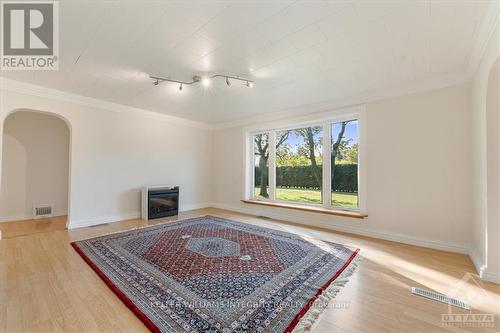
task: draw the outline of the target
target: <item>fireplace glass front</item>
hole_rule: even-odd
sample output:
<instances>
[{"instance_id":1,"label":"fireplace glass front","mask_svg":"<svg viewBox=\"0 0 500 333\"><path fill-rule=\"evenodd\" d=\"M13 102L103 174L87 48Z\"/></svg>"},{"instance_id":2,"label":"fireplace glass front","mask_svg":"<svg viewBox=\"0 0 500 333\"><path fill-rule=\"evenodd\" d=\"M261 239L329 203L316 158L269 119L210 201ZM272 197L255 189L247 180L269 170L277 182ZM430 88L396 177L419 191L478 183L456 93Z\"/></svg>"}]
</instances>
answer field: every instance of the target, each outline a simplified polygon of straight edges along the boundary
<instances>
[{"instance_id":1,"label":"fireplace glass front","mask_svg":"<svg viewBox=\"0 0 500 333\"><path fill-rule=\"evenodd\" d=\"M154 219L163 217L176 215L178 214L179 194L179 187L173 187L175 188L167 189L149 190L148 195L148 219Z\"/></svg>"}]
</instances>

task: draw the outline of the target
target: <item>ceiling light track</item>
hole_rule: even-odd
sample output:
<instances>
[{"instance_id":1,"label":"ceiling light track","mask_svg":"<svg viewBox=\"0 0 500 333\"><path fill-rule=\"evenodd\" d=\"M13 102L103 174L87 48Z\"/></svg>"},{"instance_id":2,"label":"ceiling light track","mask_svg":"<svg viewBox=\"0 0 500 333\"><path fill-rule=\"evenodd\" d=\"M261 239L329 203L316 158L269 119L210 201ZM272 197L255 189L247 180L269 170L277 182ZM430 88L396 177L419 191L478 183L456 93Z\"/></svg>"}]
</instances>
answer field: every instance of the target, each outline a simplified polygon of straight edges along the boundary
<instances>
[{"instance_id":1,"label":"ceiling light track","mask_svg":"<svg viewBox=\"0 0 500 333\"><path fill-rule=\"evenodd\" d=\"M201 77L199 76L193 76L192 81L184 81L150 75L149 77L153 80L153 85L158 85L162 82L170 82L174 83L179 84L179 90L182 90L183 85L191 85L197 83L202 83L203 86L208 86L211 79L219 78L223 78L228 86L232 85L231 84L230 80L234 80L243 82L245 86L249 87L253 87L254 81L248 79L235 76L219 74L213 74L215 75Z\"/></svg>"}]
</instances>

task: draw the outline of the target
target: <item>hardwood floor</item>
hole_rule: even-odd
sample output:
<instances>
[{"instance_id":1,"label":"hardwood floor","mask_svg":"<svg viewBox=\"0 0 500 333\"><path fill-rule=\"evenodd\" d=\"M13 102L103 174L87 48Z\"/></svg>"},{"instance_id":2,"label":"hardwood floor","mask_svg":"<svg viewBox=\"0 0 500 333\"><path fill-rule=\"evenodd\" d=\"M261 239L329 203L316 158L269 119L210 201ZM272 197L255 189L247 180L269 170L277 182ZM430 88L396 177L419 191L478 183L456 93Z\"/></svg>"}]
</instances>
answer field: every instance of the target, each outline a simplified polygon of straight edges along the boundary
<instances>
[{"instance_id":1,"label":"hardwood floor","mask_svg":"<svg viewBox=\"0 0 500 333\"><path fill-rule=\"evenodd\" d=\"M4 239L17 237L26 235L30 235L36 233L40 233L66 229L67 216L59 216L55 217L35 220L26 220L20 221L6 222L0 223L0 239Z\"/></svg>"},{"instance_id":2,"label":"hardwood floor","mask_svg":"<svg viewBox=\"0 0 500 333\"><path fill-rule=\"evenodd\" d=\"M180 219L207 214L223 217L361 248L364 259L356 272L326 310L313 331L318 333L343 332L437 332L441 331L464 332L500 332L500 285L481 282L467 256L341 233L307 227L216 209L201 209L180 214ZM16 225L1 225L4 235L10 234L12 238L0 240L0 332L78 332L145 332L146 328L78 255L68 243L72 241L149 225L145 221L131 220L100 226L70 230L50 230L40 233L36 232L28 235L15 237ZM412 295L410 289L414 286L447 294L453 286L459 286L460 297L470 302L473 308L472 313L486 313L495 315L493 326L477 328L468 323L446 326L442 323L442 314L448 314L449 306ZM164 223L178 218L166 218L149 224ZM453 308L453 314L469 312ZM464 285L459 284L465 275Z\"/></svg>"}]
</instances>

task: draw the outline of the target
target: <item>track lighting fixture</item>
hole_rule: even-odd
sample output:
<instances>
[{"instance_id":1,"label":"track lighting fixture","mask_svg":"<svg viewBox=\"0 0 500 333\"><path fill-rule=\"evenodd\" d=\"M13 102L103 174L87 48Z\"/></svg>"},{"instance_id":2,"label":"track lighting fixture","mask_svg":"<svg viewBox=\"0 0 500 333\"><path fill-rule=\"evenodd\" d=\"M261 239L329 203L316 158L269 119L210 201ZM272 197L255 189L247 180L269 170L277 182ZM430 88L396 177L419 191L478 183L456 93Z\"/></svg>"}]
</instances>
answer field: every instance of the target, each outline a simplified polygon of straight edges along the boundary
<instances>
[{"instance_id":1,"label":"track lighting fixture","mask_svg":"<svg viewBox=\"0 0 500 333\"><path fill-rule=\"evenodd\" d=\"M211 80L218 77L225 78L226 85L229 86L231 85L230 79L233 80L237 80L243 82L245 86L249 87L253 87L253 81L235 76L226 75L218 74L213 74L215 75L201 77L199 76L193 76L192 81L183 81L172 79L159 77L150 75L150 78L154 80L153 83L155 86L162 82L170 82L179 84L179 88L180 92L183 88L183 85L191 85L197 83L201 83L204 87L208 87L211 83Z\"/></svg>"}]
</instances>

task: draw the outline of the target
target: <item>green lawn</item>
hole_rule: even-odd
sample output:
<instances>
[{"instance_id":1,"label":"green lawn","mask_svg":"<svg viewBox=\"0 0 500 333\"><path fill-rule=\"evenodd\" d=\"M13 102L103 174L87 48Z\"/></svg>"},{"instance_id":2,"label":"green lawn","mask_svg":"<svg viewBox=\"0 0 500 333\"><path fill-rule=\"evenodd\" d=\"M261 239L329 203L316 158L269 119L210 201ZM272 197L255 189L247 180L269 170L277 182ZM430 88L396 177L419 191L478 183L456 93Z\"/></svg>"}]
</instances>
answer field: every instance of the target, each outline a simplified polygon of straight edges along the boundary
<instances>
[{"instance_id":1,"label":"green lawn","mask_svg":"<svg viewBox=\"0 0 500 333\"><path fill-rule=\"evenodd\" d=\"M277 188L276 198L279 200L295 202L312 203L321 203L321 194L320 190L293 189L287 188ZM332 192L332 204L335 206L340 206L350 208L358 208L358 198L356 193ZM259 192L259 188L256 188L255 192L257 197Z\"/></svg>"}]
</instances>

